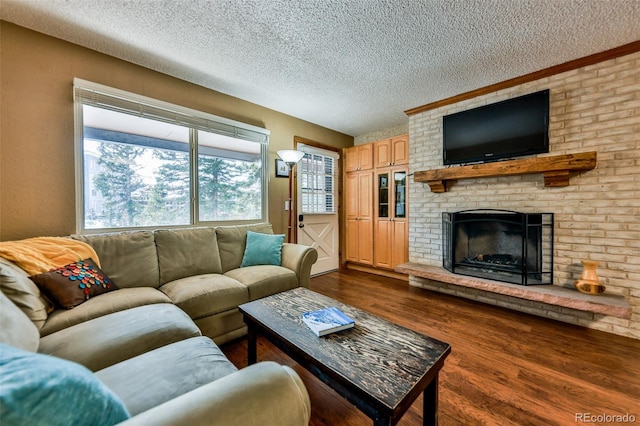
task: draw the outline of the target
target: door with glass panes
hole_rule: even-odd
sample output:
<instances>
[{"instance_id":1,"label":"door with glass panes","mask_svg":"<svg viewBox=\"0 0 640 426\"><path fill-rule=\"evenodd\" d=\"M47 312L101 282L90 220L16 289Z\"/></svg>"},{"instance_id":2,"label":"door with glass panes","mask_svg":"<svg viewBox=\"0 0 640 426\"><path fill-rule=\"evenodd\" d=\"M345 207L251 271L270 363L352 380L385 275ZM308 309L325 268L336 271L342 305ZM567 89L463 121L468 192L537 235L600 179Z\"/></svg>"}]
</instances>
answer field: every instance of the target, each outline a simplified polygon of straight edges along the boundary
<instances>
[{"instance_id":1,"label":"door with glass panes","mask_svg":"<svg viewBox=\"0 0 640 426\"><path fill-rule=\"evenodd\" d=\"M408 231L407 208L407 168L376 171L375 180L375 201L374 252L374 266L381 268L392 269L397 265L408 261Z\"/></svg>"},{"instance_id":2,"label":"door with glass panes","mask_svg":"<svg viewBox=\"0 0 640 426\"><path fill-rule=\"evenodd\" d=\"M312 266L311 274L315 275L339 269L339 227L337 198L338 153L298 143L297 150L305 152L304 156L297 166L297 212L298 216L297 225L297 242L306 245L316 248L318 255L318 261Z\"/></svg>"}]
</instances>

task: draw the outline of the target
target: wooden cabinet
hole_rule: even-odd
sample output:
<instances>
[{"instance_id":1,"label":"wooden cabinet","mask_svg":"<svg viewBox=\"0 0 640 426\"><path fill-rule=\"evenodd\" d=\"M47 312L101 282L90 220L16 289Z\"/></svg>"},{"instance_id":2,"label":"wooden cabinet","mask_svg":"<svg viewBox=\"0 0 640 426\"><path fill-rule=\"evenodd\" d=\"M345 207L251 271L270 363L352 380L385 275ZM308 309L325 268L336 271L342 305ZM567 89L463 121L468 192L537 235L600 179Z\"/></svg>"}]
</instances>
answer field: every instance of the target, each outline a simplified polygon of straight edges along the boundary
<instances>
[{"instance_id":1,"label":"wooden cabinet","mask_svg":"<svg viewBox=\"0 0 640 426\"><path fill-rule=\"evenodd\" d=\"M349 172L365 170L371 170L373 167L373 148L372 144L365 144L345 149L345 171Z\"/></svg>"},{"instance_id":2,"label":"wooden cabinet","mask_svg":"<svg viewBox=\"0 0 640 426\"><path fill-rule=\"evenodd\" d=\"M407 209L407 177L408 173L406 168L395 168L375 172L375 203L376 207L374 225L374 266L382 268L392 269L397 265L408 261L408 232Z\"/></svg>"},{"instance_id":3,"label":"wooden cabinet","mask_svg":"<svg viewBox=\"0 0 640 426\"><path fill-rule=\"evenodd\" d=\"M395 266L408 261L408 232L406 187L408 180L408 135L401 135L385 140L345 149L345 167L344 180L345 244L344 261L369 267L372 271L392 270Z\"/></svg>"},{"instance_id":4,"label":"wooden cabinet","mask_svg":"<svg viewBox=\"0 0 640 426\"><path fill-rule=\"evenodd\" d=\"M374 167L379 168L408 164L408 134L406 134L373 143L374 153Z\"/></svg>"},{"instance_id":5,"label":"wooden cabinet","mask_svg":"<svg viewBox=\"0 0 640 426\"><path fill-rule=\"evenodd\" d=\"M346 260L367 265L373 265L373 171L360 171L346 173L345 186L346 244Z\"/></svg>"}]
</instances>

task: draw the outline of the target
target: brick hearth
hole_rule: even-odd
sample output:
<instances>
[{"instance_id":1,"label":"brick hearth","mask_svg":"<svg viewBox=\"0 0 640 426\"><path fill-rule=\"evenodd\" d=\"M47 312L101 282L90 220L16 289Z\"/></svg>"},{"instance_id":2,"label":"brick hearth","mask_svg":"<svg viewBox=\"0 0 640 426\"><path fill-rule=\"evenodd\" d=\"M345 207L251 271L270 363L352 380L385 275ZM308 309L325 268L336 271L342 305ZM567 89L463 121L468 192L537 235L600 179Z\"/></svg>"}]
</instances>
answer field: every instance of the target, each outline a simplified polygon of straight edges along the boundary
<instances>
[{"instance_id":1,"label":"brick hearth","mask_svg":"<svg viewBox=\"0 0 640 426\"><path fill-rule=\"evenodd\" d=\"M632 308L623 296L609 295L600 295L594 296L581 293L575 290L554 285L547 285L525 286L455 274L439 267L412 263L406 263L396 266L395 271L433 281L432 285L437 286L439 282L512 297L575 310L613 316L619 318L630 319L632 314Z\"/></svg>"}]
</instances>

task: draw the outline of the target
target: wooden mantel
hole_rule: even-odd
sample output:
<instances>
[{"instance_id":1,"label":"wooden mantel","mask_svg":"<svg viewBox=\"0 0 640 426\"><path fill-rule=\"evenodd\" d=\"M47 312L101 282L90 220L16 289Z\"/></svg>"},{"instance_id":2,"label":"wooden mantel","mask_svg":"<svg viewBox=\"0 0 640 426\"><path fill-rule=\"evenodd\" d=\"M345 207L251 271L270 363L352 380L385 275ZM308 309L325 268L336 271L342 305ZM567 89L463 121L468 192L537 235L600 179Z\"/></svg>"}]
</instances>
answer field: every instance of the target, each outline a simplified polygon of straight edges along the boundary
<instances>
[{"instance_id":1,"label":"wooden mantel","mask_svg":"<svg viewBox=\"0 0 640 426\"><path fill-rule=\"evenodd\" d=\"M414 176L414 182L428 182L432 192L437 193L446 192L449 182L461 179L542 173L544 177L544 187L563 187L569 185L570 172L583 171L594 169L597 163L597 151L561 155L494 162L421 171L415 171Z\"/></svg>"}]
</instances>

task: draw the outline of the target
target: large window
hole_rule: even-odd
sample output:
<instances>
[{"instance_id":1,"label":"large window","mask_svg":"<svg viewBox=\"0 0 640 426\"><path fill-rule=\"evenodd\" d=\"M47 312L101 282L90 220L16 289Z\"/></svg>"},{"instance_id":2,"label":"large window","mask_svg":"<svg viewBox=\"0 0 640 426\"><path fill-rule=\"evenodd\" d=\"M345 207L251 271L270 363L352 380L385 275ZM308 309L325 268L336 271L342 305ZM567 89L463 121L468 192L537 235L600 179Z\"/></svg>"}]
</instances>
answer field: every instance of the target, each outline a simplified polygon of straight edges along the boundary
<instances>
[{"instance_id":1,"label":"large window","mask_svg":"<svg viewBox=\"0 0 640 426\"><path fill-rule=\"evenodd\" d=\"M201 223L259 221L266 221L266 190L267 173L265 169L269 131L260 128L76 79L74 83L78 194L78 231L143 227L192 225Z\"/></svg>"}]
</instances>

